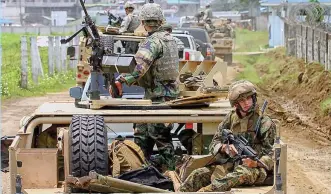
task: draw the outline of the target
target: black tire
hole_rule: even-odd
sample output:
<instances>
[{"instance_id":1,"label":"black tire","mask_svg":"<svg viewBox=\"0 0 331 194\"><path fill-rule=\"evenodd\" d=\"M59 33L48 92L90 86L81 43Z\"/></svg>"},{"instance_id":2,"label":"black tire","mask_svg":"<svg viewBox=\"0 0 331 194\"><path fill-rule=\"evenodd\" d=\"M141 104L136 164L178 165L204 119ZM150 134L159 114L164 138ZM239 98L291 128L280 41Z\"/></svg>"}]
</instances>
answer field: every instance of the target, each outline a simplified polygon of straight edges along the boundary
<instances>
[{"instance_id":1,"label":"black tire","mask_svg":"<svg viewBox=\"0 0 331 194\"><path fill-rule=\"evenodd\" d=\"M108 155L107 134L107 130L105 130L105 126L103 117L98 116L74 115L71 122L69 135L70 143L70 160L69 171L71 175L75 177L79 177L88 176L89 172L93 170L102 175L108 175Z\"/></svg>"}]
</instances>

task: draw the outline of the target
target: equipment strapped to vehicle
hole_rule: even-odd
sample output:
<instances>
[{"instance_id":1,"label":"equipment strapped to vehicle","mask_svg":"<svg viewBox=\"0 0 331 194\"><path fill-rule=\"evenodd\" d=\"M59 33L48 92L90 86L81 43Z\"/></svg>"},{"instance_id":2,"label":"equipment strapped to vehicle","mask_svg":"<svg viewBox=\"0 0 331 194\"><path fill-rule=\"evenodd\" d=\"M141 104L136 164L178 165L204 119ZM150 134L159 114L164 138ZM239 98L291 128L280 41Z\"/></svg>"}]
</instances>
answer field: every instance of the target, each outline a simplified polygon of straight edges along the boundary
<instances>
[{"instance_id":1,"label":"equipment strapped to vehicle","mask_svg":"<svg viewBox=\"0 0 331 194\"><path fill-rule=\"evenodd\" d=\"M140 169L147 165L146 158L145 160L144 154L139 146L132 141L128 140L116 140L110 144L108 148L109 154L109 158L111 162L111 173L113 177L116 177L126 172L128 172L134 170Z\"/></svg>"}]
</instances>

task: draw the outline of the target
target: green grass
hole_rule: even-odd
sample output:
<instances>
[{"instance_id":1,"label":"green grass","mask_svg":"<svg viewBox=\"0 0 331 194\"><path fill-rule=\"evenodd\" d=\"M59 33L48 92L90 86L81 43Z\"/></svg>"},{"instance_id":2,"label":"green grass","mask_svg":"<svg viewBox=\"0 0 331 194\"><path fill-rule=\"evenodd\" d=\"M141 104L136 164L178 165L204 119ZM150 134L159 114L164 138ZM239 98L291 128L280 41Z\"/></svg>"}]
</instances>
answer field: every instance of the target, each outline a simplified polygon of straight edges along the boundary
<instances>
[{"instance_id":1,"label":"green grass","mask_svg":"<svg viewBox=\"0 0 331 194\"><path fill-rule=\"evenodd\" d=\"M322 111L324 114L325 115L327 115L331 113L331 98L327 98L327 99L321 102L320 107Z\"/></svg>"},{"instance_id":2,"label":"green grass","mask_svg":"<svg viewBox=\"0 0 331 194\"><path fill-rule=\"evenodd\" d=\"M266 31L251 31L244 29L237 29L236 32L235 47L235 51L238 52L249 52L260 51L260 47L263 48L267 48L268 44L268 32Z\"/></svg>"},{"instance_id":3,"label":"green grass","mask_svg":"<svg viewBox=\"0 0 331 194\"><path fill-rule=\"evenodd\" d=\"M263 78L259 76L256 70L256 66L259 64L271 63L271 59L267 57L264 55L250 55L252 56L244 55L235 55L234 58L234 60L238 62L244 66L244 70L238 74L237 79L245 79L250 81L253 83L258 84L263 82ZM273 70L271 71L276 71L276 69L272 69ZM271 70L271 69L266 70L269 71Z\"/></svg>"},{"instance_id":4,"label":"green grass","mask_svg":"<svg viewBox=\"0 0 331 194\"><path fill-rule=\"evenodd\" d=\"M52 77L47 75L48 71L48 53L47 48L39 48L44 74L44 78L39 77L39 85L33 83L32 79L30 58L29 57L28 70L28 88L23 90L20 86L21 53L21 48L20 39L22 35L14 34L2 34L1 39L2 46L3 50L2 57L1 85L1 94L4 99L15 97L22 97L29 96L42 95L48 92L55 92L63 90L75 84L75 74L72 70L62 74L59 73ZM29 37L33 36L35 35L28 35L27 37L29 41ZM28 48L28 54L31 52Z\"/></svg>"}]
</instances>

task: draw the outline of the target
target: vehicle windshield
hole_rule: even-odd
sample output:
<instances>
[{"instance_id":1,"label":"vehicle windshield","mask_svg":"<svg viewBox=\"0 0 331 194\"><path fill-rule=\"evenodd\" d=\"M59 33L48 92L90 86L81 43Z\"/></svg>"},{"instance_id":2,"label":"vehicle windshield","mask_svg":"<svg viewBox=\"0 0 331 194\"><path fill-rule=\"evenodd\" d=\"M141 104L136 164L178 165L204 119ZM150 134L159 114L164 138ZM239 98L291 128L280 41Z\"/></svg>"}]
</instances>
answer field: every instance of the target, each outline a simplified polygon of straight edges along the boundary
<instances>
[{"instance_id":1,"label":"vehicle windshield","mask_svg":"<svg viewBox=\"0 0 331 194\"><path fill-rule=\"evenodd\" d=\"M201 40L201 41L206 43L210 43L208 36L209 35L205 32L207 31L202 30L198 30L193 28L182 28L179 30L189 31L190 35L194 37L196 39Z\"/></svg>"},{"instance_id":2,"label":"vehicle windshield","mask_svg":"<svg viewBox=\"0 0 331 194\"><path fill-rule=\"evenodd\" d=\"M109 15L99 15L95 16L95 24L99 26L107 26L109 21L108 16Z\"/></svg>"},{"instance_id":3,"label":"vehicle windshield","mask_svg":"<svg viewBox=\"0 0 331 194\"><path fill-rule=\"evenodd\" d=\"M189 42L188 37L183 36L179 36L173 35L174 36L181 40L184 44L184 48L186 48L190 49L190 45Z\"/></svg>"}]
</instances>

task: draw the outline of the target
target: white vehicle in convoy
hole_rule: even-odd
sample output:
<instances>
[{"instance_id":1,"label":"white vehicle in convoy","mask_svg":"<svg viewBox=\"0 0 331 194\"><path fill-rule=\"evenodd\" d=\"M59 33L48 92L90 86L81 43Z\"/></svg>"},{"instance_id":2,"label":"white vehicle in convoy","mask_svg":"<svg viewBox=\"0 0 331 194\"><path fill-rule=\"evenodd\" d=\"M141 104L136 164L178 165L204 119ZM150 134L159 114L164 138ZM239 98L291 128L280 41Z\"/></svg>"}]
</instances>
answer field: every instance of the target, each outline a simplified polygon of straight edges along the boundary
<instances>
[{"instance_id":1,"label":"white vehicle in convoy","mask_svg":"<svg viewBox=\"0 0 331 194\"><path fill-rule=\"evenodd\" d=\"M173 30L172 33L173 36L181 40L184 44L184 49L183 54L180 54L179 56L180 60L203 61L204 59L204 58L201 52L197 50L199 46L196 42L193 36L190 35L188 31Z\"/></svg>"}]
</instances>

